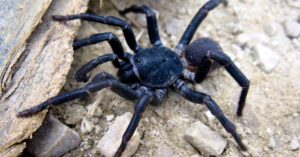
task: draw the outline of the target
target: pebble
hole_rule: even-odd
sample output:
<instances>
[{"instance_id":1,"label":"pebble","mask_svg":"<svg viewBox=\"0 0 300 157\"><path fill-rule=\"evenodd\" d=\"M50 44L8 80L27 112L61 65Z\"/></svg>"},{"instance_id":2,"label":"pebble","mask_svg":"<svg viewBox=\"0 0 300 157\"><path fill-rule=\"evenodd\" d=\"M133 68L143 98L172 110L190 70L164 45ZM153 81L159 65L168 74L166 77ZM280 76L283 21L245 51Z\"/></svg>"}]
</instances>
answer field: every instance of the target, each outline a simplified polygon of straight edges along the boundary
<instances>
[{"instance_id":1,"label":"pebble","mask_svg":"<svg viewBox=\"0 0 300 157\"><path fill-rule=\"evenodd\" d=\"M295 20L290 19L286 21L285 20L284 25L285 31L288 37L296 38L296 37L300 36L300 23L299 23Z\"/></svg>"},{"instance_id":2,"label":"pebble","mask_svg":"<svg viewBox=\"0 0 300 157\"><path fill-rule=\"evenodd\" d=\"M147 22L145 14L137 14L136 19L140 26L144 27L145 29L147 26Z\"/></svg>"},{"instance_id":3,"label":"pebble","mask_svg":"<svg viewBox=\"0 0 300 157\"><path fill-rule=\"evenodd\" d=\"M106 118L107 121L109 122L113 120L115 116L111 114L112 115L107 115Z\"/></svg>"},{"instance_id":4,"label":"pebble","mask_svg":"<svg viewBox=\"0 0 300 157\"><path fill-rule=\"evenodd\" d=\"M183 27L181 27L185 25L184 24L183 20L177 19L178 18L174 18L172 19L167 22L166 21L165 29L166 27L166 31L169 35L173 35L176 36L181 32L183 31Z\"/></svg>"},{"instance_id":5,"label":"pebble","mask_svg":"<svg viewBox=\"0 0 300 157\"><path fill-rule=\"evenodd\" d=\"M173 157L174 155L174 151L169 147L165 145L161 145L159 146L158 147L158 148L156 152L156 156L159 157Z\"/></svg>"},{"instance_id":6,"label":"pebble","mask_svg":"<svg viewBox=\"0 0 300 157\"><path fill-rule=\"evenodd\" d=\"M81 128L81 131L83 134L91 132L94 128L95 127L93 123L86 118L84 117L82 120L80 130Z\"/></svg>"},{"instance_id":7,"label":"pebble","mask_svg":"<svg viewBox=\"0 0 300 157\"><path fill-rule=\"evenodd\" d=\"M255 60L257 60L260 68L265 72L268 73L272 72L272 70L276 67L279 62L280 58L278 54L269 47L263 44L256 44L254 48L253 57L254 55Z\"/></svg>"},{"instance_id":8,"label":"pebble","mask_svg":"<svg viewBox=\"0 0 300 157\"><path fill-rule=\"evenodd\" d=\"M205 114L205 116L209 122L213 121L215 118L215 116L209 111L207 111L203 114Z\"/></svg>"},{"instance_id":9,"label":"pebble","mask_svg":"<svg viewBox=\"0 0 300 157\"><path fill-rule=\"evenodd\" d=\"M278 31L277 23L276 23L272 22L274 23L269 23L264 26L264 31L267 35L271 37L276 35Z\"/></svg>"},{"instance_id":10,"label":"pebble","mask_svg":"<svg viewBox=\"0 0 300 157\"><path fill-rule=\"evenodd\" d=\"M268 147L274 150L277 146L277 144L276 140L274 136L271 136L268 144Z\"/></svg>"},{"instance_id":11,"label":"pebble","mask_svg":"<svg viewBox=\"0 0 300 157\"><path fill-rule=\"evenodd\" d=\"M291 140L290 143L290 148L293 152L294 151L300 148L300 146L299 141L295 138Z\"/></svg>"},{"instance_id":12,"label":"pebble","mask_svg":"<svg viewBox=\"0 0 300 157\"><path fill-rule=\"evenodd\" d=\"M68 152L73 149L80 144L81 140L79 135L73 130L68 127L51 115L48 115L45 120L42 126L33 134L33 138L27 143L28 145L27 147L29 152L35 156L42 157L62 156L64 154Z\"/></svg>"},{"instance_id":13,"label":"pebble","mask_svg":"<svg viewBox=\"0 0 300 157\"><path fill-rule=\"evenodd\" d=\"M186 140L190 143L197 149L202 153L209 155L213 155L216 156L221 155L225 148L227 144L227 141L218 134L212 130L204 124L199 121L193 123L190 128L187 129L184 136Z\"/></svg>"},{"instance_id":14,"label":"pebble","mask_svg":"<svg viewBox=\"0 0 300 157\"><path fill-rule=\"evenodd\" d=\"M97 149L103 156L108 157L113 157L117 150L120 145L122 138L123 135L128 126L131 119L132 115L129 111L120 116L116 117L116 118L103 137L102 137L97 146ZM136 130L135 132L122 155L122 157L129 157L133 155L136 151L139 145L140 141L140 136L139 134Z\"/></svg>"},{"instance_id":15,"label":"pebble","mask_svg":"<svg viewBox=\"0 0 300 157\"><path fill-rule=\"evenodd\" d=\"M270 39L269 38L266 34L262 33L243 33L239 35L238 35L236 39L237 44L242 47L243 47L247 46L251 48L253 47L257 44L265 44L269 43Z\"/></svg>"}]
</instances>

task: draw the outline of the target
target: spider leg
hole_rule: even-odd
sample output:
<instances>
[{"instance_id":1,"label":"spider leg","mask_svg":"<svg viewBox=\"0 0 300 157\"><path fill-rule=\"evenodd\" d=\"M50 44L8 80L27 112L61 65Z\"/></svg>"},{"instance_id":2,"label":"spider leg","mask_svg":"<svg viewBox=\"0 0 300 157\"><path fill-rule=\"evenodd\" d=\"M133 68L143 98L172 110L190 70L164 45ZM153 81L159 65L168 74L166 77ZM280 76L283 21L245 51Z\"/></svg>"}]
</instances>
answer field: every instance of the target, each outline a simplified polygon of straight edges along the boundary
<instances>
[{"instance_id":1,"label":"spider leg","mask_svg":"<svg viewBox=\"0 0 300 157\"><path fill-rule=\"evenodd\" d=\"M135 105L134 114L124 134L123 133L122 141L115 155L115 157L120 157L124 151L127 145L127 144L133 135L137 127L139 122L142 117L143 113L145 110L147 106L149 101L150 101L151 95L150 93L145 92L137 101Z\"/></svg>"},{"instance_id":2,"label":"spider leg","mask_svg":"<svg viewBox=\"0 0 300 157\"><path fill-rule=\"evenodd\" d=\"M127 55L124 51L121 43L119 39L114 34L110 32L105 32L107 33L102 33L93 35L87 38L76 40L73 44L73 46L74 50L78 49L84 46L90 45L105 41L108 41L113 51L118 57L119 58L127 62L129 62L129 58L125 55ZM116 57L115 60L113 62L114 65L118 67L120 66L118 61Z\"/></svg>"},{"instance_id":3,"label":"spider leg","mask_svg":"<svg viewBox=\"0 0 300 157\"><path fill-rule=\"evenodd\" d=\"M212 98L208 95L200 92L195 91L191 89L186 85L184 81L180 80L177 80L173 85L173 86L183 97L192 102L197 103L204 103L214 116L216 116L216 117L225 129L228 133L229 132L238 144L242 150L246 150L246 147L242 142L239 136L236 131L236 128L232 122L231 122L227 119L222 111Z\"/></svg>"},{"instance_id":4,"label":"spider leg","mask_svg":"<svg viewBox=\"0 0 300 157\"><path fill-rule=\"evenodd\" d=\"M223 2L223 0L209 0L208 2L203 5L194 17L188 26L181 38L177 46L176 47L176 52L179 53L180 56L181 54L184 49L190 42L198 27L208 14L209 12L210 11L217 7L219 4Z\"/></svg>"},{"instance_id":5,"label":"spider leg","mask_svg":"<svg viewBox=\"0 0 300 157\"><path fill-rule=\"evenodd\" d=\"M221 65L225 67L225 68L228 72L242 88L242 89L238 104L237 115L240 116L242 115L243 107L244 109L246 99L248 92L250 84L250 82L247 78L232 61L225 53L212 52L207 54L207 57L215 61Z\"/></svg>"},{"instance_id":6,"label":"spider leg","mask_svg":"<svg viewBox=\"0 0 300 157\"><path fill-rule=\"evenodd\" d=\"M207 38L201 38L196 40L188 46L186 48L184 52L184 57L187 62L189 66L198 68L195 74L188 71L184 73L186 78L195 82L200 83L205 77L209 71L210 68L217 63L225 68L229 73L242 88L242 89L238 104L237 115L241 117L243 109L244 108L246 99L250 84L250 82L247 78L238 68L233 62L223 51L219 44L211 39Z\"/></svg>"},{"instance_id":7,"label":"spider leg","mask_svg":"<svg viewBox=\"0 0 300 157\"><path fill-rule=\"evenodd\" d=\"M107 62L117 60L118 57L114 54L106 54L101 56L100 56L94 59L93 59L87 63L80 67L80 69L76 71L75 77L78 82L87 82L89 80L89 76L87 76L87 73L91 71L93 69L99 65L100 65Z\"/></svg>"},{"instance_id":8,"label":"spider leg","mask_svg":"<svg viewBox=\"0 0 300 157\"><path fill-rule=\"evenodd\" d=\"M139 52L142 48L138 45L133 31L131 25L129 24L125 21L119 18L111 16L99 16L91 14L83 13L82 14L70 15L64 16L58 15L54 15L53 18L54 20L61 21L66 21L79 19L89 21L96 22L100 23L114 26L121 27L127 43L131 49L135 52Z\"/></svg>"},{"instance_id":9,"label":"spider leg","mask_svg":"<svg viewBox=\"0 0 300 157\"><path fill-rule=\"evenodd\" d=\"M156 13L149 7L145 5L140 6L134 5L131 6L119 12L124 15L130 12L139 13L145 14L147 19L148 34L150 39L151 44L155 46L161 46L162 44L161 40L160 39L158 26L157 22Z\"/></svg>"},{"instance_id":10,"label":"spider leg","mask_svg":"<svg viewBox=\"0 0 300 157\"><path fill-rule=\"evenodd\" d=\"M106 73L101 73L95 77L92 82L88 84L82 88L78 89L53 97L42 103L36 106L26 110L22 111L17 114L18 117L28 117L42 111L50 106L55 106L75 99L88 96L91 93L102 90L102 89L107 87L111 87L112 91L127 99L132 100L136 99L140 96L140 92L139 91L135 91L133 90L125 84L122 83L112 76Z\"/></svg>"},{"instance_id":11,"label":"spider leg","mask_svg":"<svg viewBox=\"0 0 300 157\"><path fill-rule=\"evenodd\" d=\"M185 79L186 79L191 82L194 83L201 83L206 77L210 70L213 63L206 57L203 57L203 58L200 62L198 66L197 65L196 73L192 72L189 70L185 69L184 71L184 75Z\"/></svg>"},{"instance_id":12,"label":"spider leg","mask_svg":"<svg viewBox=\"0 0 300 157\"><path fill-rule=\"evenodd\" d=\"M157 105L161 103L167 95L168 90L166 89L158 89L154 91L153 95L152 104Z\"/></svg>"}]
</instances>

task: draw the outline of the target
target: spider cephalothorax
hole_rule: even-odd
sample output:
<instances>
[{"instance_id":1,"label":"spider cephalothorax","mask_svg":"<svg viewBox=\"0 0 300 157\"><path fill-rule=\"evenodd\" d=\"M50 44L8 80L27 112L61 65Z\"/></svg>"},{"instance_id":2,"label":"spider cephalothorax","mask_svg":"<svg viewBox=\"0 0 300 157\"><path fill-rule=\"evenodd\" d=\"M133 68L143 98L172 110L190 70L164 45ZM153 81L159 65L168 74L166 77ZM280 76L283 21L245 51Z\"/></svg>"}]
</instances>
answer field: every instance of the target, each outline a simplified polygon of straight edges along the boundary
<instances>
[{"instance_id":1,"label":"spider cephalothorax","mask_svg":"<svg viewBox=\"0 0 300 157\"><path fill-rule=\"evenodd\" d=\"M83 66L76 72L76 81L86 82L89 80L88 73L97 66L106 62L112 62L115 67L119 69L117 74L118 78L107 73L103 72L95 76L92 81L82 88L51 98L36 106L18 113L18 117L25 117L33 115L43 110L52 105L58 105L71 100L87 96L90 93L98 91L106 87L111 87L112 91L127 99L133 100L137 100L135 107L135 112L129 125L123 136L121 144L115 156L119 157L125 149L128 142L131 138L146 108L147 104L151 102L156 104L161 102L166 95L169 89L179 92L184 98L195 103L205 104L212 113L220 122L224 128L228 131L243 150L247 149L246 148L237 134L235 126L226 118L222 111L215 102L209 95L191 89L187 86L187 82L194 83L199 83L206 77L212 64L218 64L224 67L243 89L238 103L237 115L241 117L250 83L249 81L222 50L218 43L208 38L200 38L189 44L196 30L209 11L218 6L222 0L210 0L200 9L193 19L184 33L174 51L168 48L164 47L160 39L156 17L155 13L148 6L132 6L120 12L121 14L125 14L129 12L141 13L145 14L147 18L149 37L153 48L143 48L137 44L133 30L129 24L120 18L109 16L98 16L90 14L81 14L65 16L53 16L53 19L59 21L65 21L78 19L97 22L122 28L126 40L130 48L134 51L134 55L124 52L122 45L118 38L111 32L92 35L91 37L75 41L73 45L74 49L104 41L108 41L114 53L104 55L92 60Z\"/></svg>"}]
</instances>

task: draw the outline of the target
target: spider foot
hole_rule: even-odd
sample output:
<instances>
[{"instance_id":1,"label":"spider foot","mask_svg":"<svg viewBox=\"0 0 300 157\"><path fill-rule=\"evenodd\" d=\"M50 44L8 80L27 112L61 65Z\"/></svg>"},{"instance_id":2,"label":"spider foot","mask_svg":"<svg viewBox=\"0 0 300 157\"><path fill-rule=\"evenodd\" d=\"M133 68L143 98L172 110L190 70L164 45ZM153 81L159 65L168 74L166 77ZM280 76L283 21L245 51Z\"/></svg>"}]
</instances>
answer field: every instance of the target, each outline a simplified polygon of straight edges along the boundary
<instances>
[{"instance_id":1,"label":"spider foot","mask_svg":"<svg viewBox=\"0 0 300 157\"><path fill-rule=\"evenodd\" d=\"M53 15L52 18L53 20L58 21L63 21L68 20L68 16L57 15Z\"/></svg>"}]
</instances>

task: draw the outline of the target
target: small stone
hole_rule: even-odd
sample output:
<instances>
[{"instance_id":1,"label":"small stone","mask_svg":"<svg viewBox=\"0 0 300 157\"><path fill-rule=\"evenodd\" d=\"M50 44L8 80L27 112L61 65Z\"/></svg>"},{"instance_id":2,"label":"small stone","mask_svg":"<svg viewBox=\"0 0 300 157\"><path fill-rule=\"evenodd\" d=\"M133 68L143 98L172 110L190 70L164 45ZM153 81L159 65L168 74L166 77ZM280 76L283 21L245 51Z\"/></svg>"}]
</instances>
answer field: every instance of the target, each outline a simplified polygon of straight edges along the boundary
<instances>
[{"instance_id":1,"label":"small stone","mask_svg":"<svg viewBox=\"0 0 300 157\"><path fill-rule=\"evenodd\" d=\"M102 129L100 126L96 125L95 128L95 132L96 134L100 134Z\"/></svg>"},{"instance_id":2,"label":"small stone","mask_svg":"<svg viewBox=\"0 0 300 157\"><path fill-rule=\"evenodd\" d=\"M287 36L294 38L298 37L299 35L300 37L300 24L295 20L290 19L286 21L285 21L284 25Z\"/></svg>"},{"instance_id":3,"label":"small stone","mask_svg":"<svg viewBox=\"0 0 300 157\"><path fill-rule=\"evenodd\" d=\"M299 141L295 138L291 140L290 144L290 148L293 152L294 151L300 148L300 146Z\"/></svg>"},{"instance_id":4,"label":"small stone","mask_svg":"<svg viewBox=\"0 0 300 157\"><path fill-rule=\"evenodd\" d=\"M215 117L210 111L207 111L204 113L206 118L207 118L208 121L212 121L216 118Z\"/></svg>"},{"instance_id":5,"label":"small stone","mask_svg":"<svg viewBox=\"0 0 300 157\"><path fill-rule=\"evenodd\" d=\"M298 0L287 0L288 5L293 7L300 8L300 1Z\"/></svg>"},{"instance_id":6,"label":"small stone","mask_svg":"<svg viewBox=\"0 0 300 157\"><path fill-rule=\"evenodd\" d=\"M202 157L198 154L194 154L190 157Z\"/></svg>"},{"instance_id":7,"label":"small stone","mask_svg":"<svg viewBox=\"0 0 300 157\"><path fill-rule=\"evenodd\" d=\"M273 22L273 23L266 24L264 27L264 31L267 35L271 37L272 36L273 36L277 34L278 30L277 24Z\"/></svg>"},{"instance_id":8,"label":"small stone","mask_svg":"<svg viewBox=\"0 0 300 157\"><path fill-rule=\"evenodd\" d=\"M184 24L183 20L178 19L174 18L172 19L167 22L166 21L165 29L166 27L166 32L170 35L172 35L177 36L182 30L183 32L183 27L182 27Z\"/></svg>"},{"instance_id":9,"label":"small stone","mask_svg":"<svg viewBox=\"0 0 300 157\"><path fill-rule=\"evenodd\" d=\"M79 135L73 130L66 126L58 120L51 115L48 115L45 120L42 126L33 134L33 138L28 142L28 146L27 147L29 152L33 154L35 156L41 157L60 156L73 149L78 145L79 145L81 140Z\"/></svg>"},{"instance_id":10,"label":"small stone","mask_svg":"<svg viewBox=\"0 0 300 157\"><path fill-rule=\"evenodd\" d=\"M270 140L268 144L268 147L272 149L275 149L277 147L277 143L275 138L276 137L272 136L271 135Z\"/></svg>"},{"instance_id":11,"label":"small stone","mask_svg":"<svg viewBox=\"0 0 300 157\"><path fill-rule=\"evenodd\" d=\"M270 39L269 38L266 34L262 33L243 33L239 35L238 35L236 39L238 45L240 45L242 47L247 46L251 48L253 47L257 44L264 44L269 43Z\"/></svg>"},{"instance_id":12,"label":"small stone","mask_svg":"<svg viewBox=\"0 0 300 157\"><path fill-rule=\"evenodd\" d=\"M94 128L95 127L93 123L86 118L85 117L82 119L81 126L81 132L85 134L86 133L87 133L91 132Z\"/></svg>"},{"instance_id":13,"label":"small stone","mask_svg":"<svg viewBox=\"0 0 300 157\"><path fill-rule=\"evenodd\" d=\"M147 23L146 16L143 14L137 14L136 19L137 21L140 25L141 26L146 28L147 27Z\"/></svg>"},{"instance_id":14,"label":"small stone","mask_svg":"<svg viewBox=\"0 0 300 157\"><path fill-rule=\"evenodd\" d=\"M214 155L216 156L221 155L225 148L227 144L227 141L218 134L205 125L199 121L193 123L191 127L187 129L184 136L186 140L190 143L201 152L208 155Z\"/></svg>"},{"instance_id":15,"label":"small stone","mask_svg":"<svg viewBox=\"0 0 300 157\"><path fill-rule=\"evenodd\" d=\"M107 115L106 118L107 121L109 122L113 120L114 119L114 115Z\"/></svg>"},{"instance_id":16,"label":"small stone","mask_svg":"<svg viewBox=\"0 0 300 157\"><path fill-rule=\"evenodd\" d=\"M174 154L173 150L169 147L165 145L160 145L162 146L158 146L158 148L156 154L157 157L173 157L174 155Z\"/></svg>"},{"instance_id":17,"label":"small stone","mask_svg":"<svg viewBox=\"0 0 300 157\"><path fill-rule=\"evenodd\" d=\"M97 149L103 156L108 157L113 157L121 143L122 137L130 122L132 115L131 113L127 112L122 115L117 117L109 128L108 130L103 137L102 137L97 146ZM135 132L122 155L122 157L129 157L133 155L136 151L139 145L140 141L140 136L139 134L136 130Z\"/></svg>"},{"instance_id":18,"label":"small stone","mask_svg":"<svg viewBox=\"0 0 300 157\"><path fill-rule=\"evenodd\" d=\"M261 44L257 44L256 46L255 44L253 55L255 59L259 62L259 67L264 71L267 73L269 73L276 67L279 62L279 55L270 48L268 46Z\"/></svg>"}]
</instances>

